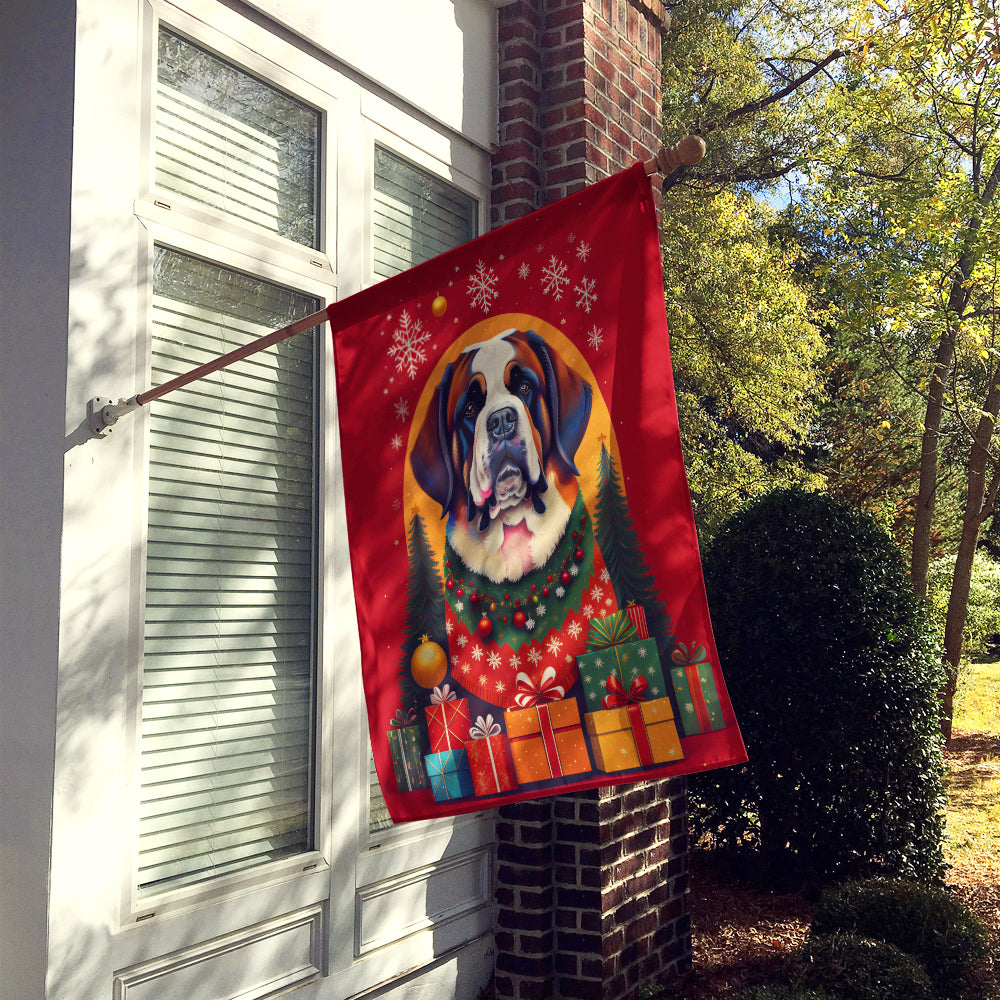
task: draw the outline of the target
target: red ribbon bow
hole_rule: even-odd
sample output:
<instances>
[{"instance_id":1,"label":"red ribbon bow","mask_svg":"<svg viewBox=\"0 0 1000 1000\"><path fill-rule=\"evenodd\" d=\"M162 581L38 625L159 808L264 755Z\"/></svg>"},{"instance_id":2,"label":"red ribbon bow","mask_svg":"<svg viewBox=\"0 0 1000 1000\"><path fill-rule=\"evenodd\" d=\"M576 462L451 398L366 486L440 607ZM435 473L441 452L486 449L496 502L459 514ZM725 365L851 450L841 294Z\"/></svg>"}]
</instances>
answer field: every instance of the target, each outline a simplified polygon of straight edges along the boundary
<instances>
[{"instance_id":1,"label":"red ribbon bow","mask_svg":"<svg viewBox=\"0 0 1000 1000\"><path fill-rule=\"evenodd\" d=\"M523 672L519 672L516 677L516 685L517 693L514 698L515 703L521 708L527 708L538 704L561 699L565 696L565 688L554 683L556 677L554 668L548 666L543 672L537 684L529 675Z\"/></svg>"},{"instance_id":2,"label":"red ribbon bow","mask_svg":"<svg viewBox=\"0 0 1000 1000\"><path fill-rule=\"evenodd\" d=\"M645 700L645 693L648 688L648 682L643 675L639 675L633 679L628 691L625 690L618 676L613 674L607 678L606 685L609 694L602 698L602 706L607 709L638 703Z\"/></svg>"}]
</instances>

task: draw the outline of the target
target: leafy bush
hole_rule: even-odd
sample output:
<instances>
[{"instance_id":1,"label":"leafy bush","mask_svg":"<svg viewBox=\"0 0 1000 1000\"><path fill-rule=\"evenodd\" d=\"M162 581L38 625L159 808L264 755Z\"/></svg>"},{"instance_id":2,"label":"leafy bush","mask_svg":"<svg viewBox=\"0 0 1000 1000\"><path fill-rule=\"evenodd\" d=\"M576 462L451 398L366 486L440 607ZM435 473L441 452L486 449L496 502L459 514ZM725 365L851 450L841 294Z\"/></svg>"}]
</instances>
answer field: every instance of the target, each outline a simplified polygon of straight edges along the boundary
<instances>
[{"instance_id":1,"label":"leafy bush","mask_svg":"<svg viewBox=\"0 0 1000 1000\"><path fill-rule=\"evenodd\" d=\"M821 989L807 989L785 985L754 986L735 995L734 1000L839 1000Z\"/></svg>"},{"instance_id":2,"label":"leafy bush","mask_svg":"<svg viewBox=\"0 0 1000 1000\"><path fill-rule=\"evenodd\" d=\"M988 649L990 637L1000 633L1000 563L995 560L984 550L980 548L975 555L965 625L963 631L963 656L970 657L985 653ZM954 557L945 557L933 561L929 569L927 597L931 615L942 637L955 561Z\"/></svg>"},{"instance_id":3,"label":"leafy bush","mask_svg":"<svg viewBox=\"0 0 1000 1000\"><path fill-rule=\"evenodd\" d=\"M811 938L798 957L791 974L797 985L810 988L821 988L836 996L837 1000L933 1000L934 994L928 974L918 960L890 944L848 934L836 934Z\"/></svg>"},{"instance_id":4,"label":"leafy bush","mask_svg":"<svg viewBox=\"0 0 1000 1000\"><path fill-rule=\"evenodd\" d=\"M975 964L985 957L987 950L985 931L978 919L959 901L942 888L924 886L902 879L874 879L828 888L815 908L812 931L814 935L848 932L890 943L921 961L939 994L944 997L960 997Z\"/></svg>"},{"instance_id":5,"label":"leafy bush","mask_svg":"<svg viewBox=\"0 0 1000 1000\"><path fill-rule=\"evenodd\" d=\"M888 874L931 880L943 874L943 795L937 693L944 675L922 603L915 597L893 542L869 517L830 497L781 489L741 511L722 528L705 556L705 577L721 662L749 755L749 764L698 776L690 781L694 834L711 833L723 847L753 848L755 865L811 877Z\"/></svg>"}]
</instances>

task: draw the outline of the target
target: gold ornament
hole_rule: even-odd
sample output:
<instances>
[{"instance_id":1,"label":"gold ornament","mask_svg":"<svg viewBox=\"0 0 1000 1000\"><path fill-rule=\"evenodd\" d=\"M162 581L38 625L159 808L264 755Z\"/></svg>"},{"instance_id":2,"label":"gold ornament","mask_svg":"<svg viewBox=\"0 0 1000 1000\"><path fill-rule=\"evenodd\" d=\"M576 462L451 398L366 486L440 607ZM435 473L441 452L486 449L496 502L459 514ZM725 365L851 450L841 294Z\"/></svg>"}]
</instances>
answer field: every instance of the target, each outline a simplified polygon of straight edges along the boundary
<instances>
[{"instance_id":1,"label":"gold ornament","mask_svg":"<svg viewBox=\"0 0 1000 1000\"><path fill-rule=\"evenodd\" d=\"M416 683L425 688L431 689L441 684L447 673L447 655L441 646L425 635L422 639L421 643L414 651L411 657L411 672Z\"/></svg>"},{"instance_id":2,"label":"gold ornament","mask_svg":"<svg viewBox=\"0 0 1000 1000\"><path fill-rule=\"evenodd\" d=\"M442 295L438 294L434 299L431 306L432 312L435 317L440 318L446 312L447 306L447 299Z\"/></svg>"}]
</instances>

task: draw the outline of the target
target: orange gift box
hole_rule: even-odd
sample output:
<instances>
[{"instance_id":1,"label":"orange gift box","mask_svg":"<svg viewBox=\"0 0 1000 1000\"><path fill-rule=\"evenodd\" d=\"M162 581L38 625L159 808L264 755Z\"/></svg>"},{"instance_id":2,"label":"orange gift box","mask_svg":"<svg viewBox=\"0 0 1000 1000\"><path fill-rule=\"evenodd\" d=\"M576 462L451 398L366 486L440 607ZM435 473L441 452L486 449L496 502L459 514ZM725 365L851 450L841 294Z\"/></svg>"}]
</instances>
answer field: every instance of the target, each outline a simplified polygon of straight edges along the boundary
<instances>
[{"instance_id":1,"label":"orange gift box","mask_svg":"<svg viewBox=\"0 0 1000 1000\"><path fill-rule=\"evenodd\" d=\"M521 709L509 709L505 714L510 750L519 782L523 784L592 771L592 767L576 699L561 699Z\"/></svg>"},{"instance_id":2,"label":"orange gift box","mask_svg":"<svg viewBox=\"0 0 1000 1000\"><path fill-rule=\"evenodd\" d=\"M588 713L585 718L597 768L605 773L626 770L656 763L670 763L684 759L669 697L649 701Z\"/></svg>"}]
</instances>

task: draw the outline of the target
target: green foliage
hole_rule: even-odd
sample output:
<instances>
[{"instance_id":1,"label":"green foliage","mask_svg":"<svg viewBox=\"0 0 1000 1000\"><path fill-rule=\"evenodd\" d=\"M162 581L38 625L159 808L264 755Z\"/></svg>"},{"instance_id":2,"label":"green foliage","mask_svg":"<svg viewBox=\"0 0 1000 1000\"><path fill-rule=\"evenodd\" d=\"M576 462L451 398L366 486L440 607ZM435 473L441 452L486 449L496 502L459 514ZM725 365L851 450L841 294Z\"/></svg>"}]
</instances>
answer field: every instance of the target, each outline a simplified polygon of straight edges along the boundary
<instances>
[{"instance_id":1,"label":"green foliage","mask_svg":"<svg viewBox=\"0 0 1000 1000\"><path fill-rule=\"evenodd\" d=\"M802 986L823 988L841 1000L934 1000L934 993L928 974L919 961L892 945L850 934L833 934L810 938L799 957L792 972L794 981Z\"/></svg>"},{"instance_id":2,"label":"green foliage","mask_svg":"<svg viewBox=\"0 0 1000 1000\"><path fill-rule=\"evenodd\" d=\"M985 931L978 919L962 903L943 888L927 886L901 879L874 879L831 887L825 891L814 912L812 935L850 933L892 944L922 962L940 997L960 998L971 970L987 953Z\"/></svg>"},{"instance_id":3,"label":"green foliage","mask_svg":"<svg viewBox=\"0 0 1000 1000\"><path fill-rule=\"evenodd\" d=\"M923 607L910 588L899 555L888 536L868 517L830 497L793 490L778 490L738 513L722 528L705 556L705 578L720 658L749 756L749 764L701 775L691 779L692 817L696 834L709 833L725 846L745 849L772 871L815 876L883 873L931 880L942 875L943 793L937 695L942 671Z\"/></svg>"},{"instance_id":4,"label":"green foliage","mask_svg":"<svg viewBox=\"0 0 1000 1000\"><path fill-rule=\"evenodd\" d=\"M965 627L963 633L963 655L970 657L986 652L991 635L1000 634L1000 564L981 548L976 554L972 575ZM927 599L932 619L943 631L955 561L954 557L944 557L933 561L929 569Z\"/></svg>"},{"instance_id":5,"label":"green foliage","mask_svg":"<svg viewBox=\"0 0 1000 1000\"><path fill-rule=\"evenodd\" d=\"M741 991L734 996L732 1000L839 1000L821 989L806 988L777 984L778 985L757 986Z\"/></svg>"}]
</instances>

